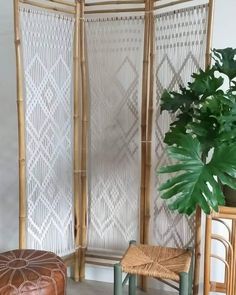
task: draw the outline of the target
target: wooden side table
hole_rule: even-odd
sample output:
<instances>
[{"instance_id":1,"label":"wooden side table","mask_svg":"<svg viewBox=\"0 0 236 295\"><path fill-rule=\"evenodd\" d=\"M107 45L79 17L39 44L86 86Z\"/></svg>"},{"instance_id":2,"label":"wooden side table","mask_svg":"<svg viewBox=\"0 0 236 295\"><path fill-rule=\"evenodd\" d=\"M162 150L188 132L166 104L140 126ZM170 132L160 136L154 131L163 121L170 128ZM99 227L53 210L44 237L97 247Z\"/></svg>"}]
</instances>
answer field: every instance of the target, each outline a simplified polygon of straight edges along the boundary
<instances>
[{"instance_id":1,"label":"wooden side table","mask_svg":"<svg viewBox=\"0 0 236 295\"><path fill-rule=\"evenodd\" d=\"M214 212L206 217L205 245L204 272L204 295L208 295L211 292L215 292L224 293L228 295L236 295L236 207L225 207L221 206L218 213ZM225 274L224 283L216 282L211 281L211 259L216 259L221 261L225 266ZM212 253L211 248L213 240L216 240L223 244L226 250L225 257L221 257ZM212 221L218 222L222 224L225 228L228 233L229 240L222 235L212 233ZM229 226L225 219L231 221L231 225Z\"/></svg>"}]
</instances>

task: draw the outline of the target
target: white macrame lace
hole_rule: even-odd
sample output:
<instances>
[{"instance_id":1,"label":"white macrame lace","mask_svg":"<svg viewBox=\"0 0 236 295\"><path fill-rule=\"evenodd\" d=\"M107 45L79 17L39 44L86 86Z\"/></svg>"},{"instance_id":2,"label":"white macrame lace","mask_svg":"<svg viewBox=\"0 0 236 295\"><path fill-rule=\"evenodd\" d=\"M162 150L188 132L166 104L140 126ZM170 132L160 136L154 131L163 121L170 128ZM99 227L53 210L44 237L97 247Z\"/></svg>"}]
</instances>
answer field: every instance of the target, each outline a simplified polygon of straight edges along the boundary
<instances>
[{"instance_id":1,"label":"white macrame lace","mask_svg":"<svg viewBox=\"0 0 236 295\"><path fill-rule=\"evenodd\" d=\"M88 249L119 251L127 248L129 240L134 239L139 240L139 202L140 180L140 117L141 101L144 22L142 17L126 18L127 17L115 18L104 18L87 19L86 24L90 94L90 147L89 160L90 158L88 229Z\"/></svg>"},{"instance_id":2,"label":"white macrame lace","mask_svg":"<svg viewBox=\"0 0 236 295\"><path fill-rule=\"evenodd\" d=\"M144 16L87 19L85 24L89 75L90 103L89 181L88 220L88 249L93 250L123 251L131 239L139 240L140 174L141 135L140 130L142 90L142 74L144 38ZM20 11L25 90L26 150L27 194L27 248L50 250L64 256L74 251L73 166L73 142L72 81L74 18L21 6ZM154 131L152 181L153 185L152 204L152 242L162 245L181 246L192 245L194 238L194 219L180 216L169 211L157 192L157 188L164 179L155 173L161 165L168 163L163 142L164 135L172 119L167 113L160 114L160 97L164 89L176 90L179 84L185 85L193 71L200 67L204 67L206 40L206 30L208 9L205 5L177 11L159 14L155 17L156 51L156 70Z\"/></svg>"},{"instance_id":3,"label":"white macrame lace","mask_svg":"<svg viewBox=\"0 0 236 295\"><path fill-rule=\"evenodd\" d=\"M72 97L73 40L74 19L70 17L35 9L29 9L22 6L20 10L20 20L23 55L25 93L26 151L26 169L27 179L26 183L27 199L27 248L50 250L60 255L65 255L74 251L73 182L73 141L72 134L73 130Z\"/></svg>"},{"instance_id":4,"label":"white macrame lace","mask_svg":"<svg viewBox=\"0 0 236 295\"><path fill-rule=\"evenodd\" d=\"M170 116L167 112L160 113L160 97L165 89L172 90L178 90L179 85L187 86L187 82L191 79L191 74L200 68L204 68L205 62L208 8L204 4L203 6L191 7L177 11L160 14L157 15L155 20L156 48L156 115L154 118L154 138L152 162L153 164L153 195L152 232L153 242L165 246L169 246L182 247L191 245L194 240L194 217L188 218L184 216L170 212L165 202L159 198L158 188L163 181L167 180L167 175L157 175L156 171L162 166L169 163L165 150L165 146L163 142L164 136L168 130L170 123L174 118Z\"/></svg>"}]
</instances>

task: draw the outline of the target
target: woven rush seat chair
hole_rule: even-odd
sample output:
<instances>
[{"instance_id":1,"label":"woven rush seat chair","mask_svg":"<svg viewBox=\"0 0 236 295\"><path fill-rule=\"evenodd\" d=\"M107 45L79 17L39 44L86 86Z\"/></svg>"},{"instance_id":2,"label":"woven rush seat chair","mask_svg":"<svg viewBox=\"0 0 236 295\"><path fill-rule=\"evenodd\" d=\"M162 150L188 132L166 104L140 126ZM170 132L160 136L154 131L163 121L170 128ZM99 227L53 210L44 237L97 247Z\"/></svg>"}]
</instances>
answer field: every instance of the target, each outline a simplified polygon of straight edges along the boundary
<instances>
[{"instance_id":1,"label":"woven rush seat chair","mask_svg":"<svg viewBox=\"0 0 236 295\"><path fill-rule=\"evenodd\" d=\"M114 295L122 295L124 285L129 281L129 295L134 295L136 292L136 279L137 275L152 277L164 280L171 280L179 283L179 295L188 295L192 294L192 251L188 250L156 246L142 245L136 245L133 241L120 262L114 266ZM122 272L128 273L123 282L122 280Z\"/></svg>"},{"instance_id":2,"label":"woven rush seat chair","mask_svg":"<svg viewBox=\"0 0 236 295\"><path fill-rule=\"evenodd\" d=\"M21 294L28 295L66 295L66 267L61 259L51 252L31 250L14 250L0 254L0 295L17 295Z\"/></svg>"}]
</instances>

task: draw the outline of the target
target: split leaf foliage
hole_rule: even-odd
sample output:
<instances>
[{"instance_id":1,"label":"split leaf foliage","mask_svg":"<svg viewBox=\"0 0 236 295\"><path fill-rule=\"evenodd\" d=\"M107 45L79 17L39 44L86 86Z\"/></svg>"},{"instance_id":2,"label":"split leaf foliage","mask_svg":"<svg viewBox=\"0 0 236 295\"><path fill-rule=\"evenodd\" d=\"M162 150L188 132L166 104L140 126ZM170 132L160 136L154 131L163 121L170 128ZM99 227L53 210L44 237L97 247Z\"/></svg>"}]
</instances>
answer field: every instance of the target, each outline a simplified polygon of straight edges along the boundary
<instances>
[{"instance_id":1,"label":"split leaf foliage","mask_svg":"<svg viewBox=\"0 0 236 295\"><path fill-rule=\"evenodd\" d=\"M212 58L216 62L213 66L192 75L192 81L188 83L187 87L180 86L179 92L169 91L165 90L161 98L161 110L176 114L176 120L171 124L168 132L166 133L164 141L167 145L169 157L174 160L176 164L161 168L159 173L166 173L171 177L160 188L162 198L167 200L170 209L191 215L199 205L207 215L212 209L218 212L218 206L224 204L224 195L222 189L222 185L227 185L236 190L236 181L234 180L236 176L236 83L234 80L236 77L236 49L230 48L225 49L214 49Z\"/></svg>"}]
</instances>

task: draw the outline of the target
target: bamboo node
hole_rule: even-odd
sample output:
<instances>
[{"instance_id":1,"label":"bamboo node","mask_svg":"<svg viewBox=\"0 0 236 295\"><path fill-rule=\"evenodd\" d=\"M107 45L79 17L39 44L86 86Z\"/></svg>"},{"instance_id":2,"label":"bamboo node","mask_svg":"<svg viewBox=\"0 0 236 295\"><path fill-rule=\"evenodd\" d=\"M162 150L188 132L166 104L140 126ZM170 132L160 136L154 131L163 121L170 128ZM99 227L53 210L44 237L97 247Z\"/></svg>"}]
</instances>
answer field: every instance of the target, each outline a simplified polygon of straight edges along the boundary
<instances>
[{"instance_id":1,"label":"bamboo node","mask_svg":"<svg viewBox=\"0 0 236 295\"><path fill-rule=\"evenodd\" d=\"M153 166L149 163L146 163L146 167L151 167Z\"/></svg>"},{"instance_id":2,"label":"bamboo node","mask_svg":"<svg viewBox=\"0 0 236 295\"><path fill-rule=\"evenodd\" d=\"M145 217L146 219L150 219L151 217L151 215L150 214L146 214Z\"/></svg>"},{"instance_id":3,"label":"bamboo node","mask_svg":"<svg viewBox=\"0 0 236 295\"><path fill-rule=\"evenodd\" d=\"M20 39L16 39L15 41L15 45L18 46L22 43L21 42Z\"/></svg>"},{"instance_id":4,"label":"bamboo node","mask_svg":"<svg viewBox=\"0 0 236 295\"><path fill-rule=\"evenodd\" d=\"M74 173L78 174L79 173L86 173L86 170L74 170Z\"/></svg>"}]
</instances>

